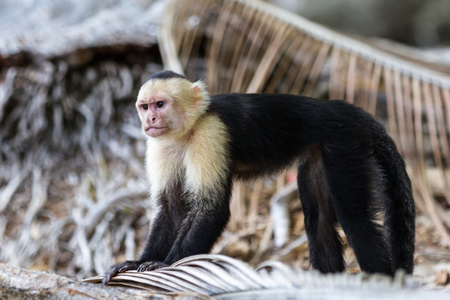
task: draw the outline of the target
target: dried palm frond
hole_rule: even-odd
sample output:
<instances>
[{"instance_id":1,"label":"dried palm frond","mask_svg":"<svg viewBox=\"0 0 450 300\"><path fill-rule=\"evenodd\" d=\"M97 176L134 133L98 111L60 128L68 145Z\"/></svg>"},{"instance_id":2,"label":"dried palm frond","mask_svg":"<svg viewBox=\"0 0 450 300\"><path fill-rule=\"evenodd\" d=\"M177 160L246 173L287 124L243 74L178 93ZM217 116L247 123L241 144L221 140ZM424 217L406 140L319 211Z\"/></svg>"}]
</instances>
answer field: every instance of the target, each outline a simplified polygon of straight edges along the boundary
<instances>
[{"instance_id":1,"label":"dried palm frond","mask_svg":"<svg viewBox=\"0 0 450 300\"><path fill-rule=\"evenodd\" d=\"M161 27L160 45L165 67L186 74L190 79L205 78L211 93L238 92L267 92L299 94L324 98L342 99L362 107L384 122L407 163L413 183L417 207L431 217L443 238L443 244L450 245L450 219L434 198L440 197L450 204L450 65L439 65L425 61L418 56L392 44L382 44L342 34L265 3L253 0L189 0L185 1L171 1Z\"/></svg>"},{"instance_id":2,"label":"dried palm frond","mask_svg":"<svg viewBox=\"0 0 450 300\"><path fill-rule=\"evenodd\" d=\"M354 299L369 296L369 299L391 299L400 295L409 299L422 299L427 296L438 297L432 299L444 299L445 294L433 293L418 289L416 284L411 276L407 276L402 272L397 273L395 278L380 274L370 275L364 273L356 274L333 274L325 275L318 272L305 271L300 269L292 269L280 262L267 262L254 269L247 264L235 259L221 255L197 255L182 259L171 266L153 271L138 272L134 271L128 271L113 277L109 285L128 287L163 293L169 293L190 292L209 295L217 299L253 299L257 298L270 299L335 299L337 294L342 299ZM87 282L101 284L102 276L96 276L83 280Z\"/></svg>"}]
</instances>

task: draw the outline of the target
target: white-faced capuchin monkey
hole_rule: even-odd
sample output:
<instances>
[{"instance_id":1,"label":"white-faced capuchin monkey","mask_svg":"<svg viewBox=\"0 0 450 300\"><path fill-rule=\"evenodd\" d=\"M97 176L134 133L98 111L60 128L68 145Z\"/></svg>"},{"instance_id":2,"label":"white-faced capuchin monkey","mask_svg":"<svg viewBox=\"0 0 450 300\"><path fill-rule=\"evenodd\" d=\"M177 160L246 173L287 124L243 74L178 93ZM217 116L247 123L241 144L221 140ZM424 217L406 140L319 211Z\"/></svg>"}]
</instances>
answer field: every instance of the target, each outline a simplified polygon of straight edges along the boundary
<instances>
[{"instance_id":1,"label":"white-faced capuchin monkey","mask_svg":"<svg viewBox=\"0 0 450 300\"><path fill-rule=\"evenodd\" d=\"M139 260L126 262L113 266L104 276L103 283L108 283L117 273L129 270L147 271L167 266L187 256L209 252L226 226L230 216L229 205L233 179L246 179L278 172L294 163L298 164L298 186L303 210L312 266L322 272L342 272L345 268L340 237L335 229L338 225L342 227L363 271L393 275L398 268L412 274L413 267L415 220L415 207L409 178L405 170L405 165L393 142L379 122L361 109L342 101L327 101L292 95L272 94L224 94L209 96L203 81L191 82L183 76L170 71L163 71L152 75L140 90L136 104L143 130L147 136L146 169L149 181L151 199L158 208L145 248Z\"/></svg>"}]
</instances>

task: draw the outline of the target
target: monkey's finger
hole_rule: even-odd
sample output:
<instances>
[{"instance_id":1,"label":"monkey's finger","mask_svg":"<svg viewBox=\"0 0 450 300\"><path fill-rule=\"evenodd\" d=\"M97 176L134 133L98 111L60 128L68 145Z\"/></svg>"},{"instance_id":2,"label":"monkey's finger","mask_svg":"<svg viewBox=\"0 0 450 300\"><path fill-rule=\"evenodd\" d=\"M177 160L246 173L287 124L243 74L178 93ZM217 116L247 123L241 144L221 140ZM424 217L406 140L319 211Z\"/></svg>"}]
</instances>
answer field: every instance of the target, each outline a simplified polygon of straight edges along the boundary
<instances>
[{"instance_id":1,"label":"monkey's finger","mask_svg":"<svg viewBox=\"0 0 450 300\"><path fill-rule=\"evenodd\" d=\"M168 265L162 262L145 262L140 265L137 270L139 272L155 270L160 268L168 266Z\"/></svg>"},{"instance_id":2,"label":"monkey's finger","mask_svg":"<svg viewBox=\"0 0 450 300\"><path fill-rule=\"evenodd\" d=\"M102 284L105 285L107 285L112 278L119 273L119 271L117 267L114 267L105 273L105 274L102 280Z\"/></svg>"},{"instance_id":3,"label":"monkey's finger","mask_svg":"<svg viewBox=\"0 0 450 300\"><path fill-rule=\"evenodd\" d=\"M136 262L134 261L125 261L125 262L114 266L109 269L105 274L102 281L103 284L107 284L111 279L119 273L121 273L125 272L129 270L136 270L138 266Z\"/></svg>"},{"instance_id":4,"label":"monkey's finger","mask_svg":"<svg viewBox=\"0 0 450 300\"><path fill-rule=\"evenodd\" d=\"M138 267L137 271L139 272L150 271L156 269L153 264L148 264L148 263L146 264L142 264Z\"/></svg>"},{"instance_id":5,"label":"monkey's finger","mask_svg":"<svg viewBox=\"0 0 450 300\"><path fill-rule=\"evenodd\" d=\"M136 269L129 266L124 266L122 267L118 270L118 273L127 272L125 271Z\"/></svg>"}]
</instances>

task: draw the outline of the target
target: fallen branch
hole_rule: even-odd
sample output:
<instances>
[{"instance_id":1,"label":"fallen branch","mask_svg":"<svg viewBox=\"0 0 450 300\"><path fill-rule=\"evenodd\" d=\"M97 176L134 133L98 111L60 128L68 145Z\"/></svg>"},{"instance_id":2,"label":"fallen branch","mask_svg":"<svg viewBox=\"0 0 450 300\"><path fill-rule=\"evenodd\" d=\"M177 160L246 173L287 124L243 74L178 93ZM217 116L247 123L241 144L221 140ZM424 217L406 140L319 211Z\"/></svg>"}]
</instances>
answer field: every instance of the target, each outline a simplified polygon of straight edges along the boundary
<instances>
[{"instance_id":1,"label":"fallen branch","mask_svg":"<svg viewBox=\"0 0 450 300\"><path fill-rule=\"evenodd\" d=\"M0 297L3 299L43 299L47 298L58 299L155 299L168 298L161 294L134 289L130 289L118 287L107 287L80 282L69 278L45 272L33 271L13 267L6 264L0 264ZM190 298L203 299L209 299L209 297L197 294L189 293L179 293L170 296L171 299L186 299Z\"/></svg>"}]
</instances>

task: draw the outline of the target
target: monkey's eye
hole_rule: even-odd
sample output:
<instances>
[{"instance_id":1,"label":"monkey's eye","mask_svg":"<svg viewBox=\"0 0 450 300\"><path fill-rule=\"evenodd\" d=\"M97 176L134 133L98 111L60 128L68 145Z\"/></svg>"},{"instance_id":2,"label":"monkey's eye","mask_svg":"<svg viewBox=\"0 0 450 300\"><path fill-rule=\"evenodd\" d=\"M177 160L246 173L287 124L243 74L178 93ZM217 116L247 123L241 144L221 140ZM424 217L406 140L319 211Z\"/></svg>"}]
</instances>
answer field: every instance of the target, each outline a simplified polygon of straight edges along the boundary
<instances>
[{"instance_id":1,"label":"monkey's eye","mask_svg":"<svg viewBox=\"0 0 450 300\"><path fill-rule=\"evenodd\" d=\"M162 108L164 106L164 102L163 101L159 101L156 103L156 107L158 108Z\"/></svg>"},{"instance_id":2,"label":"monkey's eye","mask_svg":"<svg viewBox=\"0 0 450 300\"><path fill-rule=\"evenodd\" d=\"M148 110L149 107L148 104L143 104L142 107L143 110Z\"/></svg>"}]
</instances>

